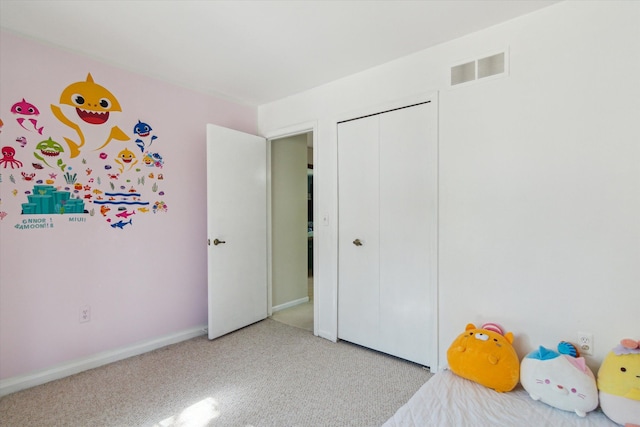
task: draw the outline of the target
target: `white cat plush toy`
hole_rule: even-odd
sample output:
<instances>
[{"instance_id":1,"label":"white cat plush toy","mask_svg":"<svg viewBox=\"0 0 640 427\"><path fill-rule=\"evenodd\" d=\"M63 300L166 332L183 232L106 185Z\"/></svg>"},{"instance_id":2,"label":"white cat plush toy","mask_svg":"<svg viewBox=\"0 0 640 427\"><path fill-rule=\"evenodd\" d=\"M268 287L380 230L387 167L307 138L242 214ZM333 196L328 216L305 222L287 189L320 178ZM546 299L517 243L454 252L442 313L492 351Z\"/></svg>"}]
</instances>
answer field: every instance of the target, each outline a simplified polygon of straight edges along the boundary
<instances>
[{"instance_id":1,"label":"white cat plush toy","mask_svg":"<svg viewBox=\"0 0 640 427\"><path fill-rule=\"evenodd\" d=\"M521 363L520 382L524 388L534 400L538 400L556 408L567 411L572 411L581 417L585 417L587 413L597 408L599 402L597 384L593 373L586 365L583 357L575 357L553 351L540 346L540 348L524 357Z\"/></svg>"}]
</instances>

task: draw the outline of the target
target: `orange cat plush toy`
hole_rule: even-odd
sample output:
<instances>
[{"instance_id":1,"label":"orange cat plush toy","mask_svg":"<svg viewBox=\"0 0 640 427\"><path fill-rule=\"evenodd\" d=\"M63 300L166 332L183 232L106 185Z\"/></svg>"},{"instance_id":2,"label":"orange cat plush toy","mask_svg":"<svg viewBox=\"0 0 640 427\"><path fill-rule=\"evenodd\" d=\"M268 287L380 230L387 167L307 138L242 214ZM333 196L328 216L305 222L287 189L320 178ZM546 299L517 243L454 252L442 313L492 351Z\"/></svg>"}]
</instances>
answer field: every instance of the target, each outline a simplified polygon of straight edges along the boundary
<instances>
[{"instance_id":1,"label":"orange cat plush toy","mask_svg":"<svg viewBox=\"0 0 640 427\"><path fill-rule=\"evenodd\" d=\"M473 324L468 324L464 333L460 334L453 342L446 353L450 370L459 376L481 384L498 392L509 392L519 383L520 363L516 352L512 345L514 337L511 332L504 334L502 330L497 324L487 323L478 328Z\"/></svg>"}]
</instances>

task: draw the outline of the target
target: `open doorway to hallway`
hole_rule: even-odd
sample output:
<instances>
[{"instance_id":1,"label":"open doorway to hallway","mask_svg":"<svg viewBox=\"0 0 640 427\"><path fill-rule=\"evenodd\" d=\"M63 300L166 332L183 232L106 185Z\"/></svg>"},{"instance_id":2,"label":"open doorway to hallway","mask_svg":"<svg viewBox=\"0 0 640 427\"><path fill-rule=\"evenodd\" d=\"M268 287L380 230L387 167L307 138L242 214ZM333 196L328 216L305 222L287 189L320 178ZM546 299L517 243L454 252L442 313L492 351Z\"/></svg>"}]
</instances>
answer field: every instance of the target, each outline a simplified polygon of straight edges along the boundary
<instances>
[{"instance_id":1,"label":"open doorway to hallway","mask_svg":"<svg viewBox=\"0 0 640 427\"><path fill-rule=\"evenodd\" d=\"M313 133L309 132L271 141L271 200L272 284L272 318L283 323L311 331L314 325L313 246L314 233L313 210Z\"/></svg>"}]
</instances>

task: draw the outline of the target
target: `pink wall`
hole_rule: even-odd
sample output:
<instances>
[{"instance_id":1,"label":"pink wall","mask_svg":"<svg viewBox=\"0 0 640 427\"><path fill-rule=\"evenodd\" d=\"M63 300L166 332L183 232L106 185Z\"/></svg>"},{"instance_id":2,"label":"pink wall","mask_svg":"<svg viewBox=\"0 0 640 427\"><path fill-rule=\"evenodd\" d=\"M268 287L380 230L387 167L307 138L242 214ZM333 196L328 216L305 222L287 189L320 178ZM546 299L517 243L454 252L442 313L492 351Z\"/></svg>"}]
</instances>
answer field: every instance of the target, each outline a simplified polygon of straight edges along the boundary
<instances>
[{"instance_id":1,"label":"pink wall","mask_svg":"<svg viewBox=\"0 0 640 427\"><path fill-rule=\"evenodd\" d=\"M48 368L66 362L205 325L207 310L205 124L212 123L250 133L256 133L256 108L224 101L103 64L87 58L31 41L3 31L0 38L0 118L4 123L0 135L0 147L12 146L21 164L0 161L0 212L4 212L0 223L0 380ZM94 177L93 189L108 190L108 173L123 169L115 186L134 187L150 204L148 213L138 209L131 224L114 229L116 205L108 216L101 215L99 205L87 200L85 214L23 215L20 208L37 179L47 180L55 174L54 187L70 186L62 177L70 168L85 186ZM73 82L85 81L88 73L115 96L123 110L112 113L109 124L117 125L130 137L130 141L112 141L104 149L94 150L102 143L94 126L86 129L87 142L79 156L72 158L64 137L78 138L76 132L56 119L50 106L59 104L62 90ZM157 137L148 151L162 153L163 167L145 169L140 161L143 153L134 142L133 126L138 120L149 122ZM52 159L43 156L45 163L37 158L36 144L50 137L66 148L60 157L68 167L64 170ZM23 99L37 106L40 116L19 116L10 111L12 106ZM125 146L137 155L135 167L113 163ZM45 219L46 228L18 228L24 219ZM88 323L79 323L79 309L90 305L92 318ZM150 208L160 198L167 206L167 211L154 213ZM17 122L20 117L37 119L38 127L29 129L29 121ZM21 172L37 174L30 183L23 179ZM23 148L16 138L27 137L27 144ZM109 156L107 162L98 157L102 151ZM150 190L153 183L159 184L157 191ZM81 197L90 192L82 190L76 196ZM42 135L36 130L44 125ZM165 178L158 182L158 172Z\"/></svg>"}]
</instances>

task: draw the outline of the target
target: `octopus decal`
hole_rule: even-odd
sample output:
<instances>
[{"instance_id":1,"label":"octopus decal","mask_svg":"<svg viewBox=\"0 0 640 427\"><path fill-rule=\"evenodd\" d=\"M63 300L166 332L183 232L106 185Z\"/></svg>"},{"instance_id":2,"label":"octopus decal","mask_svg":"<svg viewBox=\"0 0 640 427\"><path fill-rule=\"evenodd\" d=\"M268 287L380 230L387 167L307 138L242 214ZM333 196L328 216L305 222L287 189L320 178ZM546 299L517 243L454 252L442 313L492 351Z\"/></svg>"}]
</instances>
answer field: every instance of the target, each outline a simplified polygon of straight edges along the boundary
<instances>
[{"instance_id":1,"label":"octopus decal","mask_svg":"<svg viewBox=\"0 0 640 427\"><path fill-rule=\"evenodd\" d=\"M21 168L24 164L20 161L15 159L15 149L10 146L6 146L1 149L2 158L0 158L0 163L6 169L9 164L12 169L17 168Z\"/></svg>"},{"instance_id":2,"label":"octopus decal","mask_svg":"<svg viewBox=\"0 0 640 427\"><path fill-rule=\"evenodd\" d=\"M85 81L73 83L65 88L60 97L60 106L51 104L51 109L55 117L61 122L75 131L79 140L78 142L66 137L63 137L69 148L69 154L72 159L80 155L80 149L85 145L87 133L94 131L93 126L104 127L108 130L108 134L102 131L101 140L101 145L94 150L102 149L113 140L126 141L130 139L119 127L114 125L109 128L112 112L122 112L118 99L108 90L102 86L95 83L89 72ZM63 106L67 109L71 108L67 115L63 112Z\"/></svg>"}]
</instances>

